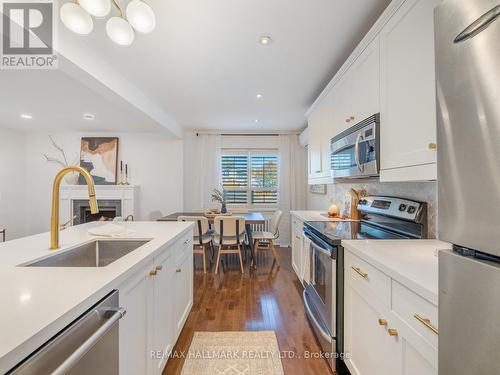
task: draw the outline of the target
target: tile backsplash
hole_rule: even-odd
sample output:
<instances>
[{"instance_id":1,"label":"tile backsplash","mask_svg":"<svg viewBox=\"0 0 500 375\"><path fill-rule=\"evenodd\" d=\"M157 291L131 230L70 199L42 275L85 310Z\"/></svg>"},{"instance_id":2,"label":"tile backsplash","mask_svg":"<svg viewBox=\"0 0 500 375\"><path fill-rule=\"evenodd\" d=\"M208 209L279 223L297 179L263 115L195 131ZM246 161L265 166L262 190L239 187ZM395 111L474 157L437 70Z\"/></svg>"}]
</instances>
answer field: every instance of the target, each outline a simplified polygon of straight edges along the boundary
<instances>
[{"instance_id":1,"label":"tile backsplash","mask_svg":"<svg viewBox=\"0 0 500 375\"><path fill-rule=\"evenodd\" d=\"M331 201L337 203L342 213L349 213L350 196L349 192L351 188L358 190L365 190L370 195L384 195L412 199L428 203L428 220L429 238L436 238L437 232L437 182L433 181L425 182L382 182L365 180L356 183L344 182L327 185L327 194L325 195L310 193L308 188L307 205L307 209L312 210L327 210Z\"/></svg>"}]
</instances>

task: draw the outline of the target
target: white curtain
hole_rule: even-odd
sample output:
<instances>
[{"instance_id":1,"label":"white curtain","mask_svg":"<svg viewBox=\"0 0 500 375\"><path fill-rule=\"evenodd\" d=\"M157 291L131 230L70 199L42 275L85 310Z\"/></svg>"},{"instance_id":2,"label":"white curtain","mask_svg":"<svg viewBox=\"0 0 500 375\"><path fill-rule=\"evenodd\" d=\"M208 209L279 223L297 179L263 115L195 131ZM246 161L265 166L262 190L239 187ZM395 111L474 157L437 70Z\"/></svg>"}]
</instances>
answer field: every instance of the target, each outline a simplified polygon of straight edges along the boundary
<instances>
[{"instance_id":1,"label":"white curtain","mask_svg":"<svg viewBox=\"0 0 500 375\"><path fill-rule=\"evenodd\" d=\"M282 221L280 225L280 240L279 242L281 246L288 246L291 242L291 224L290 211L295 210L301 210L306 208L306 153L305 148L300 145L298 135L279 135L279 142L280 169L279 176L279 208L283 213Z\"/></svg>"},{"instance_id":2,"label":"white curtain","mask_svg":"<svg viewBox=\"0 0 500 375\"><path fill-rule=\"evenodd\" d=\"M198 211L217 206L211 200L211 194L214 188L220 188L220 166L221 136L213 134L190 134L185 136L184 153L184 211Z\"/></svg>"}]
</instances>

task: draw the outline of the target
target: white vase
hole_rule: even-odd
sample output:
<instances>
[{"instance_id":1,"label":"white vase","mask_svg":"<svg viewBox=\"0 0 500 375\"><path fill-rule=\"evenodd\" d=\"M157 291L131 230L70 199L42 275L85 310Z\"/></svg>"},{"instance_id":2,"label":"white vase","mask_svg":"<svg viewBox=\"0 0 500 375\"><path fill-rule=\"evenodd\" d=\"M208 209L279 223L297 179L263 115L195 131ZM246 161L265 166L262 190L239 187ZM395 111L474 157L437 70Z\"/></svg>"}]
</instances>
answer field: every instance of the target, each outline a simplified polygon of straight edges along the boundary
<instances>
[{"instance_id":1,"label":"white vase","mask_svg":"<svg viewBox=\"0 0 500 375\"><path fill-rule=\"evenodd\" d=\"M64 181L69 185L78 185L79 177L79 173L73 172L72 173L68 173L68 174L64 176Z\"/></svg>"}]
</instances>

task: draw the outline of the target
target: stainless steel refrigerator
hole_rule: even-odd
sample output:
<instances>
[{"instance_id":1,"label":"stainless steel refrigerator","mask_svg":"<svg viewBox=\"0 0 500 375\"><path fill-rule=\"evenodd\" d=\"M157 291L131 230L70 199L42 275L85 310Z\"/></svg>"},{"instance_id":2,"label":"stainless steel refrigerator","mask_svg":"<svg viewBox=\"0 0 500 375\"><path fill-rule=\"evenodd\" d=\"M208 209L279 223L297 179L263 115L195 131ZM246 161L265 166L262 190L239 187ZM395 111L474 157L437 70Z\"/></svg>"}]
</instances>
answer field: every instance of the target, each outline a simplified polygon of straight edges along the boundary
<instances>
[{"instance_id":1,"label":"stainless steel refrigerator","mask_svg":"<svg viewBox=\"0 0 500 375\"><path fill-rule=\"evenodd\" d=\"M436 38L435 42L438 109L438 172L439 238L454 244L453 251L440 252L439 259L439 375L500 375L500 0L445 0L436 8L435 19Z\"/></svg>"}]
</instances>

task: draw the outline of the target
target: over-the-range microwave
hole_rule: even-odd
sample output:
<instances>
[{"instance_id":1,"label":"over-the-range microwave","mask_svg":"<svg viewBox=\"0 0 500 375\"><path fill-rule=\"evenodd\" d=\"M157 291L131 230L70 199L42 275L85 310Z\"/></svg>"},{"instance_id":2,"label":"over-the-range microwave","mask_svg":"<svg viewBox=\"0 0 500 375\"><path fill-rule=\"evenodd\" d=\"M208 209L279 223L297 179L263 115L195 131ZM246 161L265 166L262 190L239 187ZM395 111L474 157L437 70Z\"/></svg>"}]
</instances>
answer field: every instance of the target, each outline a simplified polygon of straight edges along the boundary
<instances>
[{"instance_id":1,"label":"over-the-range microwave","mask_svg":"<svg viewBox=\"0 0 500 375\"><path fill-rule=\"evenodd\" d=\"M379 137L380 115L375 114L344 131L331 139L330 150L330 158L332 174L333 178L362 178L375 177L379 175L379 160L380 148Z\"/></svg>"}]
</instances>

